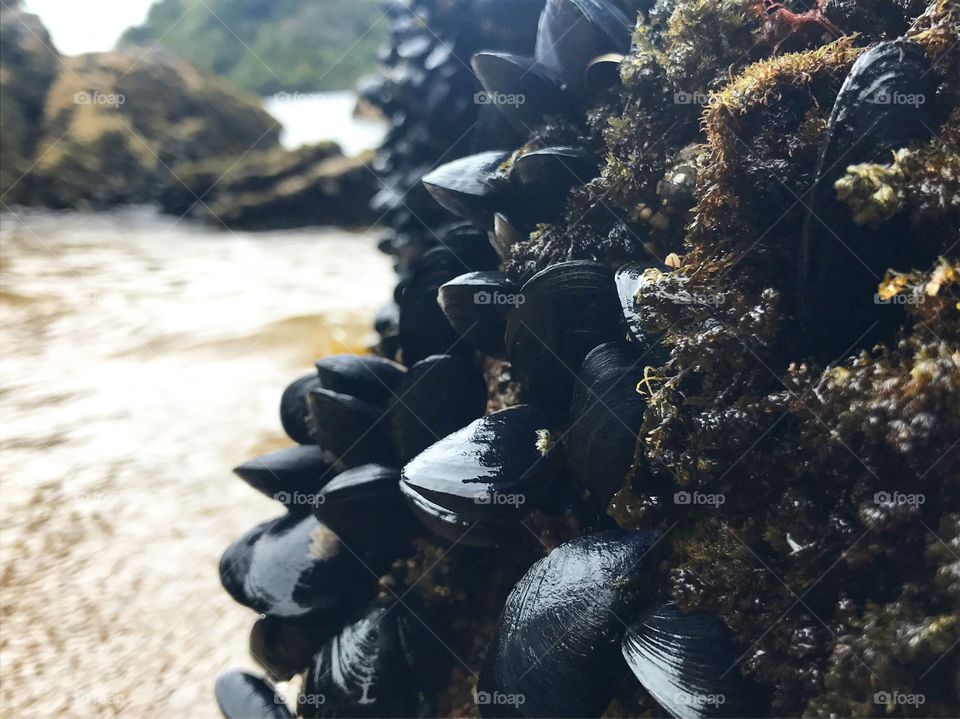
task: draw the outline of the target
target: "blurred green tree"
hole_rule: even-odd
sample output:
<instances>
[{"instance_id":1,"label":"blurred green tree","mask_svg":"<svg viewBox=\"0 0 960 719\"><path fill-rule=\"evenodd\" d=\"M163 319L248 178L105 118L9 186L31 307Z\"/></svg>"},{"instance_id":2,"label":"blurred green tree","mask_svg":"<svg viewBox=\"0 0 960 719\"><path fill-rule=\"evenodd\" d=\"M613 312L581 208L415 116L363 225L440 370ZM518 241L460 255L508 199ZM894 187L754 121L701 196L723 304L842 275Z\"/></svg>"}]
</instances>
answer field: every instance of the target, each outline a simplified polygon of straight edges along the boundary
<instances>
[{"instance_id":1,"label":"blurred green tree","mask_svg":"<svg viewBox=\"0 0 960 719\"><path fill-rule=\"evenodd\" d=\"M126 31L118 43L120 47L159 43L202 69L224 76L241 88L264 95L282 91L307 91L347 89L361 76L376 69L375 51L387 39L388 25L377 0L208 0L197 4L191 0L156 0L145 22Z\"/></svg>"}]
</instances>

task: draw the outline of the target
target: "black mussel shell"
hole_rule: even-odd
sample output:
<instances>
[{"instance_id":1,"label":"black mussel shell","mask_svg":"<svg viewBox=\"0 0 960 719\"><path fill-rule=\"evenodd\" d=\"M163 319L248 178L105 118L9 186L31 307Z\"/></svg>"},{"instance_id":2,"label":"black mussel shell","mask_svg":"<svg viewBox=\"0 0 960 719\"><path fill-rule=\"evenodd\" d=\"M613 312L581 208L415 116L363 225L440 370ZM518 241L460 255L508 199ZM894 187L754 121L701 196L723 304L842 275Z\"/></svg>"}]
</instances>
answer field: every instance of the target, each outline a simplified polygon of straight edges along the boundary
<instances>
[{"instance_id":1,"label":"black mussel shell","mask_svg":"<svg viewBox=\"0 0 960 719\"><path fill-rule=\"evenodd\" d=\"M312 658L326 640L339 630L343 618L338 614L332 613L329 617L324 615L322 623L316 624L265 616L261 616L252 627L249 642L250 654L267 672L274 681L287 681L295 674L305 670L309 665Z\"/></svg>"},{"instance_id":2,"label":"black mussel shell","mask_svg":"<svg viewBox=\"0 0 960 719\"><path fill-rule=\"evenodd\" d=\"M618 85L620 81L620 66L625 56L618 53L607 53L591 60L585 71L585 82L588 92L595 97L605 90Z\"/></svg>"},{"instance_id":3,"label":"black mussel shell","mask_svg":"<svg viewBox=\"0 0 960 719\"><path fill-rule=\"evenodd\" d=\"M470 269L457 254L444 247L435 247L424 254L404 290L400 303L400 341L404 364L410 366L432 355L458 354L465 355L470 353L469 345L461 341L458 335L448 323L437 301L438 289L448 281Z\"/></svg>"},{"instance_id":4,"label":"black mussel shell","mask_svg":"<svg viewBox=\"0 0 960 719\"><path fill-rule=\"evenodd\" d=\"M657 563L651 553L658 537L652 533L614 529L577 538L561 545L531 567L513 589L506 602L478 684L478 702L481 716L564 717L600 717L613 697L615 687L628 671L619 649L625 629L622 618L632 617L650 601L654 589L653 572ZM485 701L499 696L500 701Z\"/></svg>"},{"instance_id":5,"label":"black mussel shell","mask_svg":"<svg viewBox=\"0 0 960 719\"><path fill-rule=\"evenodd\" d=\"M529 196L542 191L544 187L561 187L565 190L574 185L584 184L597 175L597 166L590 154L580 148L567 146L548 146L519 155L514 161L509 177Z\"/></svg>"},{"instance_id":6,"label":"black mussel shell","mask_svg":"<svg viewBox=\"0 0 960 719\"><path fill-rule=\"evenodd\" d=\"M515 159L509 173L509 179L517 188L523 200L513 211L515 216L530 224L552 220L562 211L566 194L574 185L583 185L598 174L597 164L590 154L579 148L564 146L550 146L524 153Z\"/></svg>"},{"instance_id":7,"label":"black mussel shell","mask_svg":"<svg viewBox=\"0 0 960 719\"><path fill-rule=\"evenodd\" d=\"M449 666L448 654L427 623L402 603L389 607L376 605L368 609L354 622L346 626L323 646L313 659L298 704L299 715L310 718L333 717L415 717L436 716L435 694L446 682ZM426 614L427 622L433 618Z\"/></svg>"},{"instance_id":8,"label":"black mussel shell","mask_svg":"<svg viewBox=\"0 0 960 719\"><path fill-rule=\"evenodd\" d=\"M391 434L401 464L408 462L429 446L483 414L487 400L487 388L482 374L464 359L447 355L435 355L421 360L411 367L407 378L391 405L389 415Z\"/></svg>"},{"instance_id":9,"label":"black mussel shell","mask_svg":"<svg viewBox=\"0 0 960 719\"><path fill-rule=\"evenodd\" d=\"M631 625L622 642L622 653L637 679L661 706L677 719L704 719L710 717L750 717L767 716L769 710L766 693L760 686L742 676L737 665L741 652L732 634L719 618L705 613L684 613L672 601L649 609Z\"/></svg>"},{"instance_id":10,"label":"black mussel shell","mask_svg":"<svg viewBox=\"0 0 960 719\"><path fill-rule=\"evenodd\" d=\"M384 358L368 355L340 354L322 358L316 362L316 366L321 388L338 393L352 396L365 402L382 407L393 397L396 389L407 372L402 365Z\"/></svg>"},{"instance_id":11,"label":"black mussel shell","mask_svg":"<svg viewBox=\"0 0 960 719\"><path fill-rule=\"evenodd\" d=\"M438 295L438 302L451 325L469 344L482 353L498 357L505 357L504 339L507 311L519 298L519 287L509 279L505 273L489 271L467 273L459 276L441 286Z\"/></svg>"},{"instance_id":12,"label":"black mussel shell","mask_svg":"<svg viewBox=\"0 0 960 719\"><path fill-rule=\"evenodd\" d=\"M303 445L312 444L316 441L311 434L308 421L309 413L307 398L309 391L320 386L319 379L315 373L311 373L296 380L287 387L282 394L280 406L280 417L282 426L287 435L294 441Z\"/></svg>"},{"instance_id":13,"label":"black mussel shell","mask_svg":"<svg viewBox=\"0 0 960 719\"><path fill-rule=\"evenodd\" d=\"M409 486L401 483L400 488L415 515L425 527L437 536L454 545L489 548L490 547L515 546L525 539L526 530L515 524L506 523L469 521L457 513L430 501Z\"/></svg>"},{"instance_id":14,"label":"black mussel shell","mask_svg":"<svg viewBox=\"0 0 960 719\"><path fill-rule=\"evenodd\" d=\"M636 389L644 376L644 366L637 349L623 341L599 346L587 354L579 373L579 381L574 388L568 428L564 436L571 474L586 492L585 505L597 514L603 512L614 494L622 487L635 458L638 434L643 421L646 403Z\"/></svg>"},{"instance_id":15,"label":"black mussel shell","mask_svg":"<svg viewBox=\"0 0 960 719\"><path fill-rule=\"evenodd\" d=\"M838 95L832 112L803 231L798 293L800 319L818 357L827 361L839 359L839 355L890 337L903 318L900 307L876 301L877 289L888 267L904 271L916 268L926 269L937 255L911 227L908 213L902 213L875 229L856 226L847 207L836 198L835 183L851 164L888 160L890 152L916 141L929 139L945 118L936 94L937 77L924 50L913 41L897 40L879 43L862 54L852 67ZM923 102L901 102L900 98L923 98Z\"/></svg>"},{"instance_id":16,"label":"black mussel shell","mask_svg":"<svg viewBox=\"0 0 960 719\"><path fill-rule=\"evenodd\" d=\"M235 473L246 482L265 495L282 503L289 508L309 511L313 500L323 484L334 476L335 472L329 463L325 461L321 450L316 445L299 445L270 453L247 461L234 469Z\"/></svg>"},{"instance_id":17,"label":"black mussel shell","mask_svg":"<svg viewBox=\"0 0 960 719\"><path fill-rule=\"evenodd\" d=\"M405 466L402 473L405 486L469 521L497 521L518 520L542 504L552 490L556 494L558 483L549 448L550 439L546 417L534 406L520 405L486 415L430 446Z\"/></svg>"},{"instance_id":18,"label":"black mussel shell","mask_svg":"<svg viewBox=\"0 0 960 719\"><path fill-rule=\"evenodd\" d=\"M422 182L429 192L440 205L457 216L487 224L495 209L500 191L492 180L502 164L511 154L507 151L493 150L458 159L442 165L423 177Z\"/></svg>"},{"instance_id":19,"label":"black mussel shell","mask_svg":"<svg viewBox=\"0 0 960 719\"><path fill-rule=\"evenodd\" d=\"M567 104L560 86L561 82L558 75L546 67L536 63L533 58L508 53L491 51L474 54L471 64L485 91L478 94L478 100L493 105L523 137L529 136L548 116L560 114L566 109Z\"/></svg>"},{"instance_id":20,"label":"black mussel shell","mask_svg":"<svg viewBox=\"0 0 960 719\"><path fill-rule=\"evenodd\" d=\"M535 61L558 73L565 87L582 99L586 99L583 82L584 71L592 59L608 53L626 54L630 46L631 23L618 7L608 0L548 0L539 21L535 52Z\"/></svg>"},{"instance_id":21,"label":"black mussel shell","mask_svg":"<svg viewBox=\"0 0 960 719\"><path fill-rule=\"evenodd\" d=\"M401 554L403 546L420 529L400 491L400 473L398 469L374 464L370 464L347 470L326 485L319 494L314 510L314 515L355 551L362 554L370 552Z\"/></svg>"},{"instance_id":22,"label":"black mussel shell","mask_svg":"<svg viewBox=\"0 0 960 719\"><path fill-rule=\"evenodd\" d=\"M326 527L311 514L298 514L286 515L257 525L229 547L221 558L219 570L222 585L235 601L256 611L270 616L291 618L315 616L326 611L337 610L371 590L376 580L375 571L384 567L367 567Z\"/></svg>"},{"instance_id":23,"label":"black mussel shell","mask_svg":"<svg viewBox=\"0 0 960 719\"><path fill-rule=\"evenodd\" d=\"M508 314L505 340L507 356L525 386L526 397L546 411L553 421L561 420L566 416L577 373L585 356L597 345L623 338L624 333L620 321L620 306L612 275L599 263L584 261L571 261L550 266L533 276L521 289L522 302L515 305Z\"/></svg>"},{"instance_id":24,"label":"black mussel shell","mask_svg":"<svg viewBox=\"0 0 960 719\"><path fill-rule=\"evenodd\" d=\"M235 670L222 673L215 682L215 696L220 710L226 719L292 719L293 715L289 710L284 701L266 681L249 673Z\"/></svg>"},{"instance_id":25,"label":"black mussel shell","mask_svg":"<svg viewBox=\"0 0 960 719\"><path fill-rule=\"evenodd\" d=\"M440 244L455 254L465 268L474 271L495 270L499 263L499 259L494 248L490 242L486 230L470 222L462 221L447 227L438 232Z\"/></svg>"},{"instance_id":26,"label":"black mussel shell","mask_svg":"<svg viewBox=\"0 0 960 719\"><path fill-rule=\"evenodd\" d=\"M324 458L339 470L370 463L392 464L394 459L389 444L384 408L348 395L321 388L310 391L309 400L313 429Z\"/></svg>"},{"instance_id":27,"label":"black mussel shell","mask_svg":"<svg viewBox=\"0 0 960 719\"><path fill-rule=\"evenodd\" d=\"M382 337L389 336L397 334L399 330L399 306L394 302L390 302L380 307L376 314L374 321L374 330Z\"/></svg>"},{"instance_id":28,"label":"black mussel shell","mask_svg":"<svg viewBox=\"0 0 960 719\"><path fill-rule=\"evenodd\" d=\"M525 241L527 238L514 224L511 220L501 213L494 214L494 228L491 234L491 242L500 258L505 261L512 257L512 247L519 242Z\"/></svg>"}]
</instances>

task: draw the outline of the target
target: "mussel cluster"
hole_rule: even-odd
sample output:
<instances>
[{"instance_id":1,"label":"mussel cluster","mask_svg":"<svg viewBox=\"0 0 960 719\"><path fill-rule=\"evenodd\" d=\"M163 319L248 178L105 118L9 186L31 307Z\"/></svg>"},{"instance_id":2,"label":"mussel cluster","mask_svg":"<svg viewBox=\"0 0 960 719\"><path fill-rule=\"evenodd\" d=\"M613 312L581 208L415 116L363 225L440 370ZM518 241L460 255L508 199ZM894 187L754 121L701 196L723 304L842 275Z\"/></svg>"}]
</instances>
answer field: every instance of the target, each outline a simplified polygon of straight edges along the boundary
<instances>
[{"instance_id":1,"label":"mussel cluster","mask_svg":"<svg viewBox=\"0 0 960 719\"><path fill-rule=\"evenodd\" d=\"M249 461L234 471L252 487L284 504L285 513L252 529L226 550L219 568L223 586L236 601L258 612L249 647L268 677L229 671L216 682L217 699L225 717L293 715L270 681L296 681L296 714L303 717L594 716L752 717L774 715L952 715L960 711L960 411L960 110L960 10L951 2L818 1L809 7L740 0L393 0L384 6L394 32L383 75L362 90L392 122L376 163L384 186L374 203L388 229L380 247L396 258L396 298L376 316L377 343L370 354L327 356L285 390L280 405L281 426L296 445Z\"/></svg>"}]
</instances>

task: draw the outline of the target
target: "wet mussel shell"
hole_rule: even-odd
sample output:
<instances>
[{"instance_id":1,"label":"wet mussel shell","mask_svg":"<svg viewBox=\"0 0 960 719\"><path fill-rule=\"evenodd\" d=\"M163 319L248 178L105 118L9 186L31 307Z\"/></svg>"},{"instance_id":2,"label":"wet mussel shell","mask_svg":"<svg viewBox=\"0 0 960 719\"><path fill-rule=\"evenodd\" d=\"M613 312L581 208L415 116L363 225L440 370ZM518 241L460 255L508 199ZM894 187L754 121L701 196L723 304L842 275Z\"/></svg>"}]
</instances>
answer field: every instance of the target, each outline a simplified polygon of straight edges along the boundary
<instances>
[{"instance_id":1,"label":"wet mussel shell","mask_svg":"<svg viewBox=\"0 0 960 719\"><path fill-rule=\"evenodd\" d=\"M803 229L798 292L799 315L814 354L825 361L840 359L839 355L890 337L903 320L902 307L875 301L878 287L888 267L902 271L927 268L936 258L936 251L910 226L909 213L902 212L877 228L856 226L847 207L837 199L835 184L850 165L867 162L889 162L890 153L915 141L928 141L946 117L937 93L938 76L922 47L912 41L897 40L879 43L862 54L853 65L837 97L829 122ZM924 102L908 103L891 100L902 95L923 98Z\"/></svg>"},{"instance_id":2,"label":"wet mussel shell","mask_svg":"<svg viewBox=\"0 0 960 719\"><path fill-rule=\"evenodd\" d=\"M508 53L488 51L474 54L471 64L486 93L486 98L524 138L531 135L534 129L541 124L546 117L561 114L566 109L568 104L561 88L561 81L557 74L544 66L537 64L533 58Z\"/></svg>"},{"instance_id":3,"label":"wet mussel shell","mask_svg":"<svg viewBox=\"0 0 960 719\"><path fill-rule=\"evenodd\" d=\"M402 365L380 357L348 354L340 354L322 358L316 362L316 366L321 388L342 394L349 395L368 403L383 407L395 394L396 389L404 378L406 371Z\"/></svg>"},{"instance_id":4,"label":"wet mussel shell","mask_svg":"<svg viewBox=\"0 0 960 719\"><path fill-rule=\"evenodd\" d=\"M445 683L449 669L449 655L428 625L404 603L392 606L373 606L324 644L311 663L298 704L299 715L310 718L333 717L405 717L436 716L435 695Z\"/></svg>"},{"instance_id":5,"label":"wet mussel shell","mask_svg":"<svg viewBox=\"0 0 960 719\"><path fill-rule=\"evenodd\" d=\"M305 618L340 609L347 604L370 593L376 581L374 571L382 569L388 564L387 556L375 565L361 563L354 551L343 544L332 531L323 525L311 514L287 514L287 515L259 524L231 545L221 557L219 571L222 585L235 601L265 615L284 618Z\"/></svg>"},{"instance_id":6,"label":"wet mussel shell","mask_svg":"<svg viewBox=\"0 0 960 719\"><path fill-rule=\"evenodd\" d=\"M636 455L638 433L643 422L646 403L636 389L644 376L644 366L637 348L624 342L600 345L587 355L580 370L572 398L569 422L564 441L570 469L575 481L586 491L585 505L595 513L603 512L614 494L622 487Z\"/></svg>"},{"instance_id":7,"label":"wet mussel shell","mask_svg":"<svg viewBox=\"0 0 960 719\"><path fill-rule=\"evenodd\" d=\"M410 366L432 355L458 354L463 355L469 354L470 348L451 327L437 302L438 291L441 286L464 272L474 269L464 262L460 256L445 247L435 247L424 254L409 281L404 288L400 304L400 343L404 365Z\"/></svg>"},{"instance_id":8,"label":"wet mussel shell","mask_svg":"<svg viewBox=\"0 0 960 719\"><path fill-rule=\"evenodd\" d=\"M531 226L541 222L554 220L563 209L565 196L572 187L584 184L598 174L597 162L587 152L580 148L567 146L548 146L519 155L512 164L508 176L522 199L512 211L514 219Z\"/></svg>"},{"instance_id":9,"label":"wet mussel shell","mask_svg":"<svg viewBox=\"0 0 960 719\"><path fill-rule=\"evenodd\" d=\"M558 73L565 87L582 100L588 100L584 85L584 73L589 63L596 57L609 53L625 54L630 48L631 23L619 8L608 0L548 0L540 18L534 55L537 62Z\"/></svg>"},{"instance_id":10,"label":"wet mussel shell","mask_svg":"<svg viewBox=\"0 0 960 719\"><path fill-rule=\"evenodd\" d=\"M320 386L319 378L313 373L299 378L289 385L282 394L280 405L280 416L283 429L290 438L301 445L313 444L315 440L311 434L308 420L309 410L307 399L309 391Z\"/></svg>"},{"instance_id":11,"label":"wet mussel shell","mask_svg":"<svg viewBox=\"0 0 960 719\"><path fill-rule=\"evenodd\" d=\"M654 606L632 623L622 642L623 655L637 679L661 706L677 719L705 719L709 717L750 717L767 716L769 711L767 695L762 687L743 677L737 665L742 653L731 632L719 618L709 614L683 612L672 601Z\"/></svg>"},{"instance_id":12,"label":"wet mussel shell","mask_svg":"<svg viewBox=\"0 0 960 719\"><path fill-rule=\"evenodd\" d=\"M546 417L533 406L521 405L486 415L430 446L405 466L402 472L404 487L468 521L517 521L548 499L551 492L557 490L557 476L552 455L544 446L544 435L548 426Z\"/></svg>"},{"instance_id":13,"label":"wet mussel shell","mask_svg":"<svg viewBox=\"0 0 960 719\"><path fill-rule=\"evenodd\" d=\"M496 208L501 191L494 179L500 167L510 156L510 152L501 150L492 150L461 158L442 165L424 176L422 181L427 190L440 205L457 216L487 224Z\"/></svg>"},{"instance_id":14,"label":"wet mussel shell","mask_svg":"<svg viewBox=\"0 0 960 719\"><path fill-rule=\"evenodd\" d=\"M628 674L620 649L626 622L651 601L656 560L653 552L657 539L656 534L615 529L584 536L563 544L532 566L514 587L505 604L478 683L478 692L520 699L512 704L494 702L479 704L481 716L566 717L599 717L611 701L617 684Z\"/></svg>"},{"instance_id":15,"label":"wet mussel shell","mask_svg":"<svg viewBox=\"0 0 960 719\"><path fill-rule=\"evenodd\" d=\"M312 658L326 640L340 629L342 622L345 618L334 612L324 615L319 623L315 623L262 616L255 622L251 630L249 641L249 650L251 655L267 672L274 681L287 681L295 674L305 670L309 665Z\"/></svg>"},{"instance_id":16,"label":"wet mussel shell","mask_svg":"<svg viewBox=\"0 0 960 719\"><path fill-rule=\"evenodd\" d=\"M234 469L235 473L251 486L267 496L280 502L289 508L309 510L310 506L300 506L309 503L309 498L315 496L325 482L337 474L325 459L319 447L312 445L299 445L273 452L248 460Z\"/></svg>"},{"instance_id":17,"label":"wet mussel shell","mask_svg":"<svg viewBox=\"0 0 960 719\"><path fill-rule=\"evenodd\" d=\"M231 670L220 675L215 682L215 697L220 710L225 719L292 719L293 715L275 689L264 680L246 672Z\"/></svg>"},{"instance_id":18,"label":"wet mussel shell","mask_svg":"<svg viewBox=\"0 0 960 719\"><path fill-rule=\"evenodd\" d=\"M520 525L498 522L469 521L457 513L430 501L409 486L401 483L400 488L414 514L426 528L436 536L451 545L480 548L515 546L529 537L528 531Z\"/></svg>"},{"instance_id":19,"label":"wet mussel shell","mask_svg":"<svg viewBox=\"0 0 960 719\"><path fill-rule=\"evenodd\" d=\"M571 261L550 266L533 276L521 289L519 302L513 306L508 314L505 340L507 356L525 388L526 397L545 410L552 420L559 421L566 417L577 373L585 356L598 345L621 339L625 334L620 321L621 313L616 288L610 272L598 263L586 261Z\"/></svg>"},{"instance_id":20,"label":"wet mussel shell","mask_svg":"<svg viewBox=\"0 0 960 719\"><path fill-rule=\"evenodd\" d=\"M614 279L623 314L627 324L630 339L640 344L643 349L649 349L652 343L645 331L642 324L637 301L637 294L646 282L645 274L647 270L657 269L657 265L651 262L635 261L620 266L615 273ZM649 360L647 364L657 364Z\"/></svg>"},{"instance_id":21,"label":"wet mussel shell","mask_svg":"<svg viewBox=\"0 0 960 719\"><path fill-rule=\"evenodd\" d=\"M400 464L408 462L433 443L482 415L486 407L487 389L482 374L465 359L448 355L434 355L421 360L412 366L405 381L389 409L389 422L392 438Z\"/></svg>"},{"instance_id":22,"label":"wet mussel shell","mask_svg":"<svg viewBox=\"0 0 960 719\"><path fill-rule=\"evenodd\" d=\"M625 57L618 53L607 53L591 60L584 72L584 80L588 91L592 97L598 97L602 92L619 84L620 80L620 66Z\"/></svg>"},{"instance_id":23,"label":"wet mussel shell","mask_svg":"<svg viewBox=\"0 0 960 719\"><path fill-rule=\"evenodd\" d=\"M328 483L319 494L313 511L315 516L335 533L345 544L361 554L373 553L377 554L392 553L398 556L404 553L404 548L420 527L400 492L400 473L398 469L374 464L369 464L347 470Z\"/></svg>"},{"instance_id":24,"label":"wet mussel shell","mask_svg":"<svg viewBox=\"0 0 960 719\"><path fill-rule=\"evenodd\" d=\"M383 408L352 396L321 388L310 391L309 401L314 432L325 459L339 470L371 463L391 465L394 461L387 434L387 425Z\"/></svg>"},{"instance_id":25,"label":"wet mussel shell","mask_svg":"<svg viewBox=\"0 0 960 719\"><path fill-rule=\"evenodd\" d=\"M468 343L484 354L499 357L505 356L504 339L507 311L519 296L519 287L510 280L505 273L489 271L465 273L440 286L438 297L440 306L451 325Z\"/></svg>"}]
</instances>

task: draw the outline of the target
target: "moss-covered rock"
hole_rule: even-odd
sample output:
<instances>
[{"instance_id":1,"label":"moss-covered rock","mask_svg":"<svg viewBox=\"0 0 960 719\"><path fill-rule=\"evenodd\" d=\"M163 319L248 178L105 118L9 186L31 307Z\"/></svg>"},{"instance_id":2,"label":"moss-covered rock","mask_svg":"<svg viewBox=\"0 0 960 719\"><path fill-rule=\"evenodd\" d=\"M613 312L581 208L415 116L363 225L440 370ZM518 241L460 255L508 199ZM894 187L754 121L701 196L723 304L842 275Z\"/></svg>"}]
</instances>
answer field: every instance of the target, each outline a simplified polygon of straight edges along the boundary
<instances>
[{"instance_id":1,"label":"moss-covered rock","mask_svg":"<svg viewBox=\"0 0 960 719\"><path fill-rule=\"evenodd\" d=\"M35 147L41 131L41 120L47 91L57 72L60 58L46 30L37 16L22 11L16 3L5 3L0 11L0 193L8 205L18 202L24 188L20 180L31 166Z\"/></svg>"},{"instance_id":2,"label":"moss-covered rock","mask_svg":"<svg viewBox=\"0 0 960 719\"><path fill-rule=\"evenodd\" d=\"M190 65L162 52L153 51L143 54L116 52L83 55L64 59L59 74L48 91L43 114L42 136L36 149L36 165L24 181L23 202L59 208L106 207L121 203L147 202L155 199L160 187L168 182L174 165L218 157L239 157L251 150L278 146L280 125L262 109L257 98L240 94L224 81L201 73Z\"/></svg>"},{"instance_id":3,"label":"moss-covered rock","mask_svg":"<svg viewBox=\"0 0 960 719\"><path fill-rule=\"evenodd\" d=\"M374 221L369 203L377 188L377 178L370 166L372 153L354 157L344 157L337 143L325 142L291 151L280 149L250 153L238 160L224 159L179 165L161 195L161 205L165 212L202 219L229 227L257 230L328 224L362 225Z\"/></svg>"}]
</instances>

